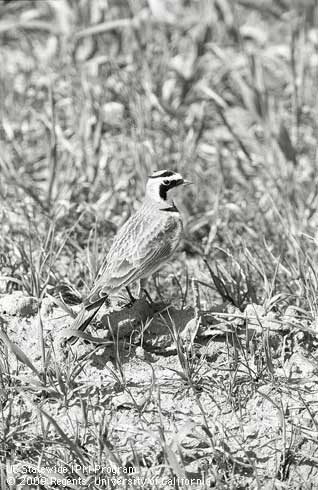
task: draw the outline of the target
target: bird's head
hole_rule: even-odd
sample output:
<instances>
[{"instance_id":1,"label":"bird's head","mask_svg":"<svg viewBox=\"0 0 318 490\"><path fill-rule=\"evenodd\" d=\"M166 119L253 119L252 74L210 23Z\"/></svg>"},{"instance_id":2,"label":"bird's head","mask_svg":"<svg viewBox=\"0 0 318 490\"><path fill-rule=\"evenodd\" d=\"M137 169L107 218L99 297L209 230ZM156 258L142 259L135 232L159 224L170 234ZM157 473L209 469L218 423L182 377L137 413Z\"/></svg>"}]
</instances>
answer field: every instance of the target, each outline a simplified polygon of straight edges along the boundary
<instances>
[{"instance_id":1,"label":"bird's head","mask_svg":"<svg viewBox=\"0 0 318 490\"><path fill-rule=\"evenodd\" d=\"M163 203L167 203L171 197L172 190L180 186L191 184L191 182L186 180L178 173L173 171L167 170L159 170L150 175L148 179L146 189L146 193L147 197L154 201Z\"/></svg>"}]
</instances>

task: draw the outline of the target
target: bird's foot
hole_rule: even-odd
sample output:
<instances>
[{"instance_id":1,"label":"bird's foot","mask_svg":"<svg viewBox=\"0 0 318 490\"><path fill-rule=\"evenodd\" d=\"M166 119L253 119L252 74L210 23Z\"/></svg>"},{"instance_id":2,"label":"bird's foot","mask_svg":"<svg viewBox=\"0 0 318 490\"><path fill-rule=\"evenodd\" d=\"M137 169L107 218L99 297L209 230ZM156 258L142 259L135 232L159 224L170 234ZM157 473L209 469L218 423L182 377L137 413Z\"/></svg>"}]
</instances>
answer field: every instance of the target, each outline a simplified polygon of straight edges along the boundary
<instances>
[{"instance_id":1,"label":"bird's foot","mask_svg":"<svg viewBox=\"0 0 318 490\"><path fill-rule=\"evenodd\" d=\"M146 298L151 305L153 303L153 301L150 295L146 289L144 288L143 287L141 297L139 298L143 299L141 298Z\"/></svg>"},{"instance_id":2,"label":"bird's foot","mask_svg":"<svg viewBox=\"0 0 318 490\"><path fill-rule=\"evenodd\" d=\"M144 288L140 289L138 296L136 297L133 296L129 288L130 287L126 287L127 292L129 297L129 302L125 304L126 309L127 308L130 308L138 301L145 299L151 304L153 304L153 301L150 295L146 289Z\"/></svg>"},{"instance_id":3,"label":"bird's foot","mask_svg":"<svg viewBox=\"0 0 318 490\"><path fill-rule=\"evenodd\" d=\"M134 297L131 292L129 287L127 285L126 288L129 298L129 302L125 304L126 309L127 308L131 308L137 300L138 299Z\"/></svg>"}]
</instances>

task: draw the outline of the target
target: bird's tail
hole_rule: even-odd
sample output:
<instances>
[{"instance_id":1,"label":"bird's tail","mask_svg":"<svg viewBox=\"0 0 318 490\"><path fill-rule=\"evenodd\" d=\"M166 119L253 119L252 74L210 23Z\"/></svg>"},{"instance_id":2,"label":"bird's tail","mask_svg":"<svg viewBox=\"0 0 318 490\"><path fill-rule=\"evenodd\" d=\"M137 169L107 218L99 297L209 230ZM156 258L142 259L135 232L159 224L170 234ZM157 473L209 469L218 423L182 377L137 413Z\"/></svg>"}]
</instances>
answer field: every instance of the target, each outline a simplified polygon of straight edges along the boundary
<instances>
[{"instance_id":1,"label":"bird's tail","mask_svg":"<svg viewBox=\"0 0 318 490\"><path fill-rule=\"evenodd\" d=\"M105 301L106 299L105 297L91 305L83 305L83 306L76 317L72 326L72 329L80 331L84 331L89 324L93 319ZM74 345L77 341L79 337L73 336L68 338L67 342Z\"/></svg>"}]
</instances>

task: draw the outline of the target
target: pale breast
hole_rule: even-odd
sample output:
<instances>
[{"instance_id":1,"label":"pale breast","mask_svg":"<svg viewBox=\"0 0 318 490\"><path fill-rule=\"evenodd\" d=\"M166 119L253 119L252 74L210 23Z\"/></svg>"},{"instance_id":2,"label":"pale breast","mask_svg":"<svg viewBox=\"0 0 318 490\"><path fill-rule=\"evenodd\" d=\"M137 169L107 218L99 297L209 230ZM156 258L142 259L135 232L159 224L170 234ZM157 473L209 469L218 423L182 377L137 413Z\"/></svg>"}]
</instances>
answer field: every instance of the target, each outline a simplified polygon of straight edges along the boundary
<instances>
[{"instance_id":1,"label":"pale breast","mask_svg":"<svg viewBox=\"0 0 318 490\"><path fill-rule=\"evenodd\" d=\"M157 211L148 214L147 219L147 224L144 231L145 242L151 241L154 239L161 243L170 242L172 251L176 248L181 236L183 227L181 217L178 212L167 212L159 210L155 210Z\"/></svg>"},{"instance_id":2,"label":"pale breast","mask_svg":"<svg viewBox=\"0 0 318 490\"><path fill-rule=\"evenodd\" d=\"M179 212L164 212L158 209L146 209L141 209L141 210L129 219L119 232L114 241L107 257L107 263L104 272L106 281L111 279L116 270L125 262L137 265L139 259L142 263L143 258L147 256L149 250L154 248L163 249L168 253L166 259L170 257L175 250L180 240L182 232L182 221Z\"/></svg>"}]
</instances>

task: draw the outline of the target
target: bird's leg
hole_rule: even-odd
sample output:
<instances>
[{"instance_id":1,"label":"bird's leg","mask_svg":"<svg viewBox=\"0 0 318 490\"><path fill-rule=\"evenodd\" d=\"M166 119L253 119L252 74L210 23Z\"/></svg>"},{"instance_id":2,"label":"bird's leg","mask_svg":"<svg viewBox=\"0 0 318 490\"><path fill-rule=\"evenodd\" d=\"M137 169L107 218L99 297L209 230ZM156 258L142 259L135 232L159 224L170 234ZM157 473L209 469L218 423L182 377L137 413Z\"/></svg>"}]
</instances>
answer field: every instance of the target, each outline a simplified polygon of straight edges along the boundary
<instances>
[{"instance_id":1,"label":"bird's leg","mask_svg":"<svg viewBox=\"0 0 318 490\"><path fill-rule=\"evenodd\" d=\"M142 296L145 296L151 304L153 302L151 297L146 288L147 280L146 278L143 278L139 280L138 294L138 298L142 298Z\"/></svg>"},{"instance_id":2,"label":"bird's leg","mask_svg":"<svg viewBox=\"0 0 318 490\"><path fill-rule=\"evenodd\" d=\"M126 286L126 288L130 301L129 305L130 304L132 305L136 300L136 299L132 294L128 286Z\"/></svg>"},{"instance_id":3,"label":"bird's leg","mask_svg":"<svg viewBox=\"0 0 318 490\"><path fill-rule=\"evenodd\" d=\"M147 280L144 278L140 279L139 278L138 284L137 298L141 298L146 285Z\"/></svg>"},{"instance_id":4,"label":"bird's leg","mask_svg":"<svg viewBox=\"0 0 318 490\"><path fill-rule=\"evenodd\" d=\"M161 301L164 303L164 300L161 294L160 289L158 284L158 280L159 276L158 272L156 272L152 275L154 283L157 294Z\"/></svg>"}]
</instances>

